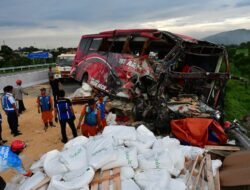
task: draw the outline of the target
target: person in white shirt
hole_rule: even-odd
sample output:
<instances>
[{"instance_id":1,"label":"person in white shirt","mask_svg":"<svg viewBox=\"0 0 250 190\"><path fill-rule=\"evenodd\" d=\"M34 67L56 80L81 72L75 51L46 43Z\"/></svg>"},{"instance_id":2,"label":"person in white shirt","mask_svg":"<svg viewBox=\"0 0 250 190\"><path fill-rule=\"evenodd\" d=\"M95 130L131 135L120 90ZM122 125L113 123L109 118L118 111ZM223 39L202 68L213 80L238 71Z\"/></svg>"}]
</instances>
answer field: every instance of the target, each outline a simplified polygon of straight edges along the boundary
<instances>
[{"instance_id":1,"label":"person in white shirt","mask_svg":"<svg viewBox=\"0 0 250 190\"><path fill-rule=\"evenodd\" d=\"M21 85L22 85L22 81L20 80L16 80L16 82L17 86L14 89L14 93L13 93L15 98L18 103L18 110L20 115L23 111L27 110L26 109L23 102L23 94L28 95L28 93L24 91Z\"/></svg>"}]
</instances>

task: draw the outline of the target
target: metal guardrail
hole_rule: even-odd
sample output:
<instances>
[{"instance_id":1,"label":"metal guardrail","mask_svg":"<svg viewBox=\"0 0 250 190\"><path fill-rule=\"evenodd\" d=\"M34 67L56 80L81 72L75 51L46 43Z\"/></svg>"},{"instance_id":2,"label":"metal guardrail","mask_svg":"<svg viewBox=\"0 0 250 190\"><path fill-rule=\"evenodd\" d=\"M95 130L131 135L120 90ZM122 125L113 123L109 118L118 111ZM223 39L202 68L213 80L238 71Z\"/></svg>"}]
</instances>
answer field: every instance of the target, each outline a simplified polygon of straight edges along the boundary
<instances>
[{"instance_id":1,"label":"metal guardrail","mask_svg":"<svg viewBox=\"0 0 250 190\"><path fill-rule=\"evenodd\" d=\"M24 66L10 67L0 68L0 72L6 73L4 72L8 71L12 71L13 72L17 70L21 70L21 71L25 69L38 68L46 67L51 66L53 66L57 64L55 63L46 63L48 64L44 64L28 65Z\"/></svg>"}]
</instances>

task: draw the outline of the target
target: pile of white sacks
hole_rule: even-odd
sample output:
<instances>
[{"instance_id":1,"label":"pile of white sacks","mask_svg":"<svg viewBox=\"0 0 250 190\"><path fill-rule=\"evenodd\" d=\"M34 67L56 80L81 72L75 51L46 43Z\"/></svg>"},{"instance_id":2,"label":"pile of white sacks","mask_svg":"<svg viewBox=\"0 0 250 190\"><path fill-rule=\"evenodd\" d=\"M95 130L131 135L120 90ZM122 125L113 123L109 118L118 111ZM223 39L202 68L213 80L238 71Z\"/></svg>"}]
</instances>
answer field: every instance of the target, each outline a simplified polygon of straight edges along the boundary
<instances>
[{"instance_id":1,"label":"pile of white sacks","mask_svg":"<svg viewBox=\"0 0 250 190\"><path fill-rule=\"evenodd\" d=\"M121 180L122 190L178 190L187 189L185 184L188 174L184 175L180 174L184 167L185 157L191 159L195 159L197 155L202 154L204 150L196 147L188 146L182 146L177 139L166 137L157 137L143 125L140 126L136 129L133 127L115 125L104 128L103 134L88 138L80 136L66 143L62 151L53 150L45 154L36 162L30 168L34 174L31 178L25 177L21 180L16 178L7 186L6 190L29 190L40 182L48 175L51 179L50 183L38 190L88 190L97 169L106 170L117 167L121 167Z\"/></svg>"}]
</instances>

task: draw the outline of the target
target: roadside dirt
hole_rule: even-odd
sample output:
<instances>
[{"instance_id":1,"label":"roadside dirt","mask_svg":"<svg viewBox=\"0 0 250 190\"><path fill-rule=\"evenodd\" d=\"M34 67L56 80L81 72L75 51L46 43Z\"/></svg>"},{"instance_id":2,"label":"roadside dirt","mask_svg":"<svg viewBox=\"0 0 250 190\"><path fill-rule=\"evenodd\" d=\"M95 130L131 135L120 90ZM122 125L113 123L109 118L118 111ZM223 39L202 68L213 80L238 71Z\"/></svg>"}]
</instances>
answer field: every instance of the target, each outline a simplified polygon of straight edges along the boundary
<instances>
[{"instance_id":1,"label":"roadside dirt","mask_svg":"<svg viewBox=\"0 0 250 190\"><path fill-rule=\"evenodd\" d=\"M61 142L60 124L55 124L58 127L50 128L45 132L43 128L44 127L41 119L41 115L37 111L36 99L40 92L39 88L44 87L48 89L49 85L45 84L41 85L38 85L24 89L30 94L28 96L24 96L24 103L27 109L24 113L19 116L19 130L23 133L20 136L14 137L10 134L10 130L7 122L5 113L1 110L2 115L3 117L3 121L2 125L3 129L2 135L4 139L8 140L7 145L10 145L14 139L19 139L24 141L27 143L27 147L20 156L21 156L25 168L28 169L34 161L38 160L43 154L51 150L56 149L60 150L64 146ZM7 171L0 174L7 182L11 180L11 178L18 173L13 169ZM75 124L77 124L82 105L73 105L76 116ZM69 127L67 127L67 134L69 139L73 138L71 131ZM80 131L77 132L80 134Z\"/></svg>"}]
</instances>

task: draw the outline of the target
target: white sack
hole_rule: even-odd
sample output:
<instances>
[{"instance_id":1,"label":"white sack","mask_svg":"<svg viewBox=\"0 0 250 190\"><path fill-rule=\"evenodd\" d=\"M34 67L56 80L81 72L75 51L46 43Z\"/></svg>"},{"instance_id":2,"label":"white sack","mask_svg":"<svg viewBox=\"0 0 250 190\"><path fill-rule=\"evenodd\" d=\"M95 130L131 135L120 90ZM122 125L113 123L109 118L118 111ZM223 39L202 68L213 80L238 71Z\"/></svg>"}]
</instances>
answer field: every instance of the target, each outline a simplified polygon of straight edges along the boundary
<instances>
[{"instance_id":1,"label":"white sack","mask_svg":"<svg viewBox=\"0 0 250 190\"><path fill-rule=\"evenodd\" d=\"M74 170L81 169L85 170L88 166L87 152L86 151L85 147L84 147L80 145L77 145L65 150L64 150L61 152L59 160L65 165L68 170L72 171Z\"/></svg>"},{"instance_id":2,"label":"white sack","mask_svg":"<svg viewBox=\"0 0 250 190\"><path fill-rule=\"evenodd\" d=\"M72 147L72 146L79 145L84 145L88 140L88 138L84 136L79 136L69 141L64 145L64 149L68 149Z\"/></svg>"},{"instance_id":3,"label":"white sack","mask_svg":"<svg viewBox=\"0 0 250 190\"><path fill-rule=\"evenodd\" d=\"M97 136L93 136L89 137L89 138L88 142L84 145L87 151L89 157L93 152L95 152L104 148L108 148L112 147L116 145L112 137L108 136L100 135L95 135Z\"/></svg>"},{"instance_id":4,"label":"white sack","mask_svg":"<svg viewBox=\"0 0 250 190\"><path fill-rule=\"evenodd\" d=\"M172 178L171 177L170 182L167 189L170 190L186 190L186 186L184 182L178 179L174 179Z\"/></svg>"},{"instance_id":5,"label":"white sack","mask_svg":"<svg viewBox=\"0 0 250 190\"><path fill-rule=\"evenodd\" d=\"M137 173L134 178L135 178L136 183L144 190L167 190L168 188L169 183L170 179L170 175L166 170L158 169L151 169L153 170L148 170Z\"/></svg>"},{"instance_id":6,"label":"white sack","mask_svg":"<svg viewBox=\"0 0 250 190\"><path fill-rule=\"evenodd\" d=\"M145 144L141 142L137 141L126 140L125 139L124 144L126 147L130 147L130 148L134 147L138 150L138 154L142 154L147 152L151 150L151 149L146 147L149 147Z\"/></svg>"},{"instance_id":7,"label":"white sack","mask_svg":"<svg viewBox=\"0 0 250 190\"><path fill-rule=\"evenodd\" d=\"M174 149L179 148L180 144L179 140L175 139L176 138L171 138L168 136L166 137L165 137L161 139L156 139L158 140L154 142L153 146L153 150L159 150L159 151L167 149L170 150Z\"/></svg>"},{"instance_id":8,"label":"white sack","mask_svg":"<svg viewBox=\"0 0 250 190\"><path fill-rule=\"evenodd\" d=\"M37 172L32 176L27 178L24 183L20 186L19 190L29 190L35 186L45 178L46 176L45 174L39 171Z\"/></svg>"},{"instance_id":9,"label":"white sack","mask_svg":"<svg viewBox=\"0 0 250 190\"><path fill-rule=\"evenodd\" d=\"M131 127L119 125L113 125L109 126L106 126L104 129L102 134L105 136L110 136L117 140L118 144L124 144L122 143L126 140L136 140L136 131L134 127Z\"/></svg>"},{"instance_id":10,"label":"white sack","mask_svg":"<svg viewBox=\"0 0 250 190\"><path fill-rule=\"evenodd\" d=\"M116 125L117 124L116 119L116 114L114 114L111 112L110 111L106 117L107 124L108 126L111 125Z\"/></svg>"},{"instance_id":11,"label":"white sack","mask_svg":"<svg viewBox=\"0 0 250 190\"><path fill-rule=\"evenodd\" d=\"M122 180L121 183L121 190L140 190L139 186L131 179L126 179L128 180Z\"/></svg>"},{"instance_id":12,"label":"white sack","mask_svg":"<svg viewBox=\"0 0 250 190\"><path fill-rule=\"evenodd\" d=\"M30 169L34 174L37 170L38 171L43 167L45 158L46 158L46 154L45 154L40 158L41 159L35 162L31 165Z\"/></svg>"},{"instance_id":13,"label":"white sack","mask_svg":"<svg viewBox=\"0 0 250 190\"><path fill-rule=\"evenodd\" d=\"M156 140L156 138L152 132L143 125L140 125L136 130L136 139L135 141L131 140L125 140L124 143L127 147L136 147L138 151L139 154L142 153L148 152Z\"/></svg>"},{"instance_id":14,"label":"white sack","mask_svg":"<svg viewBox=\"0 0 250 190\"><path fill-rule=\"evenodd\" d=\"M102 170L105 170L117 167L128 166L133 168L137 168L138 167L137 152L136 148L132 148L118 147L116 150L117 155L117 159L116 160L111 162L107 164L102 167Z\"/></svg>"},{"instance_id":15,"label":"white sack","mask_svg":"<svg viewBox=\"0 0 250 190\"><path fill-rule=\"evenodd\" d=\"M177 177L180 173L182 169L183 170L185 166L185 157L183 153L180 149L176 149L169 151L170 153L170 157L172 160L174 169L171 174Z\"/></svg>"},{"instance_id":16,"label":"white sack","mask_svg":"<svg viewBox=\"0 0 250 190\"><path fill-rule=\"evenodd\" d=\"M19 172L17 175L11 178L11 182L9 183L16 184L21 184L25 182L23 181L25 181L27 177L22 175L23 174L19 174Z\"/></svg>"},{"instance_id":17,"label":"white sack","mask_svg":"<svg viewBox=\"0 0 250 190\"><path fill-rule=\"evenodd\" d=\"M173 165L173 169L171 172L172 175L177 176L178 176L182 169L184 169L185 159L185 157L182 151L181 146L179 140L175 139L176 138L171 138L169 136L156 140L153 146L153 150L159 151L167 150L169 153L169 157L171 158Z\"/></svg>"},{"instance_id":18,"label":"white sack","mask_svg":"<svg viewBox=\"0 0 250 190\"><path fill-rule=\"evenodd\" d=\"M85 170L84 174L69 181L62 181L62 176L60 175L52 177L51 181L49 185L48 190L86 190L90 189L88 187L89 183L93 180L94 176L95 173L93 168L90 167Z\"/></svg>"},{"instance_id":19,"label":"white sack","mask_svg":"<svg viewBox=\"0 0 250 190\"><path fill-rule=\"evenodd\" d=\"M164 151L159 151L161 152L151 150L150 152L145 153L138 156L139 168L143 170L154 169L164 169L169 172L172 173L173 173L174 169L172 160L170 157L170 152L166 150Z\"/></svg>"},{"instance_id":20,"label":"white sack","mask_svg":"<svg viewBox=\"0 0 250 190\"><path fill-rule=\"evenodd\" d=\"M108 136L108 137L101 135L97 135L99 136L91 137L90 137L88 142L85 144L88 154L89 165L95 169L96 170L100 169L102 167L108 163L117 159L117 155L115 150L114 152L114 142L113 138Z\"/></svg>"},{"instance_id":21,"label":"white sack","mask_svg":"<svg viewBox=\"0 0 250 190\"><path fill-rule=\"evenodd\" d=\"M156 140L156 138L152 131L149 130L146 126L142 125L141 125L137 127L136 131L140 134L144 136L151 137L155 138Z\"/></svg>"},{"instance_id":22,"label":"white sack","mask_svg":"<svg viewBox=\"0 0 250 190\"><path fill-rule=\"evenodd\" d=\"M45 173L50 177L54 176L55 175L66 173L69 170L59 161L59 157L60 153L58 150L52 150L46 154L46 157L44 161L44 165L43 165Z\"/></svg>"},{"instance_id":23,"label":"white sack","mask_svg":"<svg viewBox=\"0 0 250 190\"><path fill-rule=\"evenodd\" d=\"M15 190L19 189L20 185L11 183L7 183L5 189L3 190Z\"/></svg>"},{"instance_id":24,"label":"white sack","mask_svg":"<svg viewBox=\"0 0 250 190\"><path fill-rule=\"evenodd\" d=\"M195 160L198 155L202 155L204 153L204 149L197 147L192 146L188 146L180 145L181 151L183 152L184 156L188 158L188 159Z\"/></svg>"},{"instance_id":25,"label":"white sack","mask_svg":"<svg viewBox=\"0 0 250 190\"><path fill-rule=\"evenodd\" d=\"M121 180L124 180L133 178L135 174L134 170L130 167L122 167L121 166L120 171Z\"/></svg>"},{"instance_id":26,"label":"white sack","mask_svg":"<svg viewBox=\"0 0 250 190\"><path fill-rule=\"evenodd\" d=\"M215 176L218 168L221 167L222 163L221 160L215 159L217 160L212 160L212 166L213 176Z\"/></svg>"},{"instance_id":27,"label":"white sack","mask_svg":"<svg viewBox=\"0 0 250 190\"><path fill-rule=\"evenodd\" d=\"M86 97L91 96L92 91L92 87L87 83L82 83L82 87L77 89L70 97L70 98L79 97Z\"/></svg>"},{"instance_id":28,"label":"white sack","mask_svg":"<svg viewBox=\"0 0 250 190\"><path fill-rule=\"evenodd\" d=\"M90 159L89 165L95 169L96 170L100 169L101 168L107 164L112 162L116 160L117 159L117 155L116 151L113 150L113 148L105 148L101 149L97 152L92 153Z\"/></svg>"}]
</instances>

